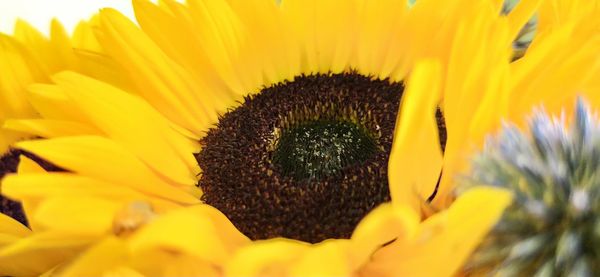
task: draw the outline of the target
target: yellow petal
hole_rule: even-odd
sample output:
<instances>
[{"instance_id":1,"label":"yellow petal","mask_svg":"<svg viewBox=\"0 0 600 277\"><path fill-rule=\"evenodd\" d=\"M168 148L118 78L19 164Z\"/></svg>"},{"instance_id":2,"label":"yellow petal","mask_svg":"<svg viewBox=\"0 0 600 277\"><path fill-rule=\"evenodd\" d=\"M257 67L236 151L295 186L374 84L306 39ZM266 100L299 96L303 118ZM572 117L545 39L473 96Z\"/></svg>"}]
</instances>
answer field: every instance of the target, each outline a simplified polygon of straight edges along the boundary
<instances>
[{"instance_id":1,"label":"yellow petal","mask_svg":"<svg viewBox=\"0 0 600 277\"><path fill-rule=\"evenodd\" d=\"M109 232L112 228L112 224L114 215L122 206L120 202L94 197L81 196L79 197L55 197L42 201L37 208L36 212L30 218L38 224L47 229L57 230L92 236L100 236Z\"/></svg>"},{"instance_id":2,"label":"yellow petal","mask_svg":"<svg viewBox=\"0 0 600 277\"><path fill-rule=\"evenodd\" d=\"M7 215L0 213L0 234L5 235L10 235L15 237L15 238L28 236L31 232L30 230L19 222L15 220ZM0 246L4 245L2 241L0 241Z\"/></svg>"},{"instance_id":3,"label":"yellow petal","mask_svg":"<svg viewBox=\"0 0 600 277\"><path fill-rule=\"evenodd\" d=\"M511 44L512 40L509 36L508 23L505 17L495 18L497 12L484 6L478 12L461 22L454 41L446 75L443 99L443 109L448 138L444 155L444 163L443 174L433 206L444 208L450 204L454 178L468 166L467 158L473 147L481 146L483 136L487 135L486 131L493 129L494 124L500 120L499 115L507 115L508 105L508 84ZM482 37L494 37L482 43ZM495 107L490 111L489 106Z\"/></svg>"},{"instance_id":4,"label":"yellow petal","mask_svg":"<svg viewBox=\"0 0 600 277\"><path fill-rule=\"evenodd\" d=\"M217 118L217 111L215 101L210 95L205 87L200 87L199 83L182 68L166 56L160 48L128 19L113 9L103 9L100 15L101 27L99 35L104 48L127 70L136 85L141 96L163 113L165 117L199 135L203 133Z\"/></svg>"},{"instance_id":5,"label":"yellow petal","mask_svg":"<svg viewBox=\"0 0 600 277\"><path fill-rule=\"evenodd\" d=\"M225 276L349 276L361 263L354 264L351 258L352 246L349 240L341 239L328 240L314 245L294 240L278 238L262 241L257 241L250 245L239 250L230 261L225 269Z\"/></svg>"},{"instance_id":6,"label":"yellow petal","mask_svg":"<svg viewBox=\"0 0 600 277\"><path fill-rule=\"evenodd\" d=\"M19 164L17 170L18 174L37 173L45 173L46 171L45 169L41 167L38 163L27 157L23 155L20 156ZM6 177L6 178L10 177L10 175Z\"/></svg>"},{"instance_id":7,"label":"yellow petal","mask_svg":"<svg viewBox=\"0 0 600 277\"><path fill-rule=\"evenodd\" d=\"M287 80L291 80L301 71L301 55L300 46L294 33L293 29L285 19L276 1L254 0L246 1L231 1L232 8L242 21L248 31L249 35L245 37L244 46L240 50L241 52L239 56L244 60L240 63L244 66L243 72L253 76L247 77L254 83L248 92L254 92L260 90L263 85L274 84Z\"/></svg>"},{"instance_id":8,"label":"yellow petal","mask_svg":"<svg viewBox=\"0 0 600 277\"><path fill-rule=\"evenodd\" d=\"M81 236L77 234L57 232L43 232L27 237L5 247L0 247L0 275L7 276L30 276L39 275L50 270L59 264L71 258L93 240L88 237Z\"/></svg>"},{"instance_id":9,"label":"yellow petal","mask_svg":"<svg viewBox=\"0 0 600 277\"><path fill-rule=\"evenodd\" d=\"M388 166L388 175L391 195L393 203L409 205L416 211L420 211L420 205L433 193L441 171L442 161L441 149L438 137L438 132L435 114L440 95L441 70L439 64L433 61L424 61L416 66L409 81L408 86L403 98L397 121L393 144Z\"/></svg>"},{"instance_id":10,"label":"yellow petal","mask_svg":"<svg viewBox=\"0 0 600 277\"><path fill-rule=\"evenodd\" d=\"M51 69L51 72L56 72L60 70L68 68L76 64L76 58L74 54L73 47L69 35L62 24L55 18L51 20L50 31L50 36L49 45L50 49L42 52L46 55L44 59L46 62L50 61L55 60L55 68Z\"/></svg>"},{"instance_id":11,"label":"yellow petal","mask_svg":"<svg viewBox=\"0 0 600 277\"><path fill-rule=\"evenodd\" d=\"M71 263L63 270L57 276L100 276L109 270L125 263L128 258L128 249L126 243L114 237L109 237L95 245L78 257L75 261Z\"/></svg>"},{"instance_id":12,"label":"yellow petal","mask_svg":"<svg viewBox=\"0 0 600 277\"><path fill-rule=\"evenodd\" d=\"M305 243L284 239L272 239L272 240L253 242L252 244L237 251L225 269L225 276L238 276L242 277L249 276L284 276L292 261L302 253L303 253L310 247Z\"/></svg>"},{"instance_id":13,"label":"yellow petal","mask_svg":"<svg viewBox=\"0 0 600 277\"><path fill-rule=\"evenodd\" d=\"M38 63L43 70L47 74L54 72L59 68L63 66L63 63L58 56L52 54L56 54L52 48L50 41L39 31L25 21L19 19L16 21L14 31L14 37L19 41L31 49L31 53L34 61Z\"/></svg>"},{"instance_id":14,"label":"yellow petal","mask_svg":"<svg viewBox=\"0 0 600 277\"><path fill-rule=\"evenodd\" d=\"M148 276L141 273L140 272L129 267L117 267L104 273L102 276L107 277L141 277ZM169 275L164 275L167 276L171 276Z\"/></svg>"},{"instance_id":15,"label":"yellow petal","mask_svg":"<svg viewBox=\"0 0 600 277\"><path fill-rule=\"evenodd\" d=\"M237 54L239 53L242 46L241 42L247 34L238 16L236 15L227 1L214 1L188 0L187 7L188 14L192 21L193 30L201 40L202 50L207 53L211 63L224 81L230 86L232 91L236 92L242 96L249 92L251 88L245 79L245 73L238 66ZM173 7L173 1L165 1L169 7Z\"/></svg>"},{"instance_id":16,"label":"yellow petal","mask_svg":"<svg viewBox=\"0 0 600 277\"><path fill-rule=\"evenodd\" d=\"M77 24L73 32L72 39L73 46L79 49L83 49L94 52L98 53L102 53L103 51L102 47L95 36L92 28L98 27L99 23L98 15L94 15L89 21L82 21Z\"/></svg>"},{"instance_id":17,"label":"yellow petal","mask_svg":"<svg viewBox=\"0 0 600 277\"><path fill-rule=\"evenodd\" d=\"M302 72L307 73L323 73L325 74L329 72L338 73L347 68L353 51L353 24L356 20L356 10L357 6L354 1L332 0L318 1L314 0L308 1L303 1L292 0L281 3L281 9L285 19L289 20L287 23L291 28L300 50L303 58Z\"/></svg>"},{"instance_id":18,"label":"yellow petal","mask_svg":"<svg viewBox=\"0 0 600 277\"><path fill-rule=\"evenodd\" d=\"M0 33L0 73L0 107L0 124L3 124L4 120L8 118L28 118L37 116L35 112L27 100L27 95L25 90L26 86L35 81L42 81L46 79L45 74L40 64L30 52L26 48L13 38ZM4 153L12 143L26 136L25 134L8 130L0 132L0 153Z\"/></svg>"},{"instance_id":19,"label":"yellow petal","mask_svg":"<svg viewBox=\"0 0 600 277\"><path fill-rule=\"evenodd\" d=\"M357 6L352 1L344 0L331 0L329 1L316 1L320 4L316 5L315 23L318 28L315 28L316 32L316 38L317 60L320 72L325 73L329 72L338 73L349 69L352 55L355 50L353 46L355 42L355 32L354 27L358 18Z\"/></svg>"},{"instance_id":20,"label":"yellow petal","mask_svg":"<svg viewBox=\"0 0 600 277\"><path fill-rule=\"evenodd\" d=\"M38 137L49 138L64 136L91 135L100 135L100 131L90 126L79 123L68 121L64 121L41 119L30 119L26 120L7 120L4 125L4 128L22 132Z\"/></svg>"},{"instance_id":21,"label":"yellow petal","mask_svg":"<svg viewBox=\"0 0 600 277\"><path fill-rule=\"evenodd\" d=\"M21 172L17 175L10 175L3 179L2 184L4 194L10 197L25 202L37 202L36 200L55 197L99 197L114 200L123 203L128 203L134 201L145 201L150 202L157 211L163 211L176 208L181 206L171 202L143 194L130 188L121 186L95 179L69 173L31 173L27 174ZM27 211L27 214L34 214L34 212Z\"/></svg>"},{"instance_id":22,"label":"yellow petal","mask_svg":"<svg viewBox=\"0 0 600 277\"><path fill-rule=\"evenodd\" d=\"M17 169L18 175L7 175L2 181L2 193L14 199L18 199L23 207L23 210L28 220L29 226L32 230L37 231L44 227L41 227L38 223L31 220L31 216L35 213L39 205L39 199L28 198L26 199L17 195L12 192L11 185L6 185L11 182L9 180L15 176L21 176L34 173L46 173L46 170L39 165L38 163L23 155L20 156L19 164Z\"/></svg>"},{"instance_id":23,"label":"yellow petal","mask_svg":"<svg viewBox=\"0 0 600 277\"><path fill-rule=\"evenodd\" d=\"M351 264L347 254L350 252L349 242L346 240L330 240L313 247L291 266L289 270L288 276L294 276L298 277L307 276L329 276L333 277L338 276L351 276L352 273L357 264Z\"/></svg>"},{"instance_id":24,"label":"yellow petal","mask_svg":"<svg viewBox=\"0 0 600 277\"><path fill-rule=\"evenodd\" d=\"M358 37L353 41L356 45L356 66L361 73L368 76L372 75L383 79L387 78L393 69L400 67L399 63L404 63L408 41L406 39L406 35L403 33L406 28L407 2L402 0L385 0L383 1L357 1L359 11L358 20L355 27L351 25L343 28L353 29L354 36Z\"/></svg>"},{"instance_id":25,"label":"yellow petal","mask_svg":"<svg viewBox=\"0 0 600 277\"><path fill-rule=\"evenodd\" d=\"M133 155L112 141L104 138L91 136L80 136L30 141L18 142L18 147L33 153L61 167L92 178L105 181L119 185L126 186L143 193L157 197L181 203L192 204L199 203L198 199L175 186L164 181Z\"/></svg>"},{"instance_id":26,"label":"yellow petal","mask_svg":"<svg viewBox=\"0 0 600 277\"><path fill-rule=\"evenodd\" d=\"M176 252L164 248L162 249L149 249L140 253L136 253L131 259L131 263L134 268L145 276L179 276L183 277L190 276L212 276L216 277L221 276L221 268L217 265L213 264L195 256Z\"/></svg>"},{"instance_id":27,"label":"yellow petal","mask_svg":"<svg viewBox=\"0 0 600 277\"><path fill-rule=\"evenodd\" d=\"M63 88L66 94L85 112L87 116L96 126L113 139L121 143L139 157L148 165L161 174L181 184L195 185L195 179L197 164L193 156L195 149L189 141L170 127L169 122L143 100L109 85L72 72L63 72L53 77L54 81Z\"/></svg>"},{"instance_id":28,"label":"yellow petal","mask_svg":"<svg viewBox=\"0 0 600 277\"><path fill-rule=\"evenodd\" d=\"M91 126L92 122L88 120L83 111L75 105L75 104L59 86L42 84L35 84L28 87L30 94L29 98L30 102L44 119L63 120L83 123Z\"/></svg>"},{"instance_id":29,"label":"yellow petal","mask_svg":"<svg viewBox=\"0 0 600 277\"><path fill-rule=\"evenodd\" d=\"M213 108L217 111L220 111L228 105L232 104L233 98L236 92L231 91L226 82L220 77L219 73L211 63L211 58L208 52L203 51L204 45L214 43L214 40L203 38L201 33L197 31L194 25L194 19L191 18L187 10L182 8L180 3L169 3L170 8L163 6L159 6L147 0L134 0L133 5L137 20L144 32L171 58L193 75L194 80L200 80L209 87L202 93L215 98L216 102L222 105ZM248 70L249 75L255 73ZM169 30L179 30L177 33Z\"/></svg>"},{"instance_id":30,"label":"yellow petal","mask_svg":"<svg viewBox=\"0 0 600 277\"><path fill-rule=\"evenodd\" d=\"M238 231L229 221L226 217L213 207L206 205L199 205L165 214L151 222L132 236L130 243L134 255L150 249L162 249L166 248L180 253L194 256L201 259L218 265L223 263L228 260L233 251L249 241L248 239Z\"/></svg>"},{"instance_id":31,"label":"yellow petal","mask_svg":"<svg viewBox=\"0 0 600 277\"><path fill-rule=\"evenodd\" d=\"M381 205L369 213L359 224L354 231L351 239L352 243L352 250L351 254L353 258L352 264L364 264L376 250L386 244L398 239L404 240L413 236L417 230L420 219L420 215L406 205L394 205L387 203Z\"/></svg>"},{"instance_id":32,"label":"yellow petal","mask_svg":"<svg viewBox=\"0 0 600 277\"><path fill-rule=\"evenodd\" d=\"M454 202L450 208L427 219L420 228L417 235L412 239L398 241L380 250L373 258L373 262L365 267L364 272L366 276L372 275L383 276L453 276L458 270L487 233L500 218L505 208L511 203L512 197L508 191L491 187L475 187L462 195Z\"/></svg>"}]
</instances>

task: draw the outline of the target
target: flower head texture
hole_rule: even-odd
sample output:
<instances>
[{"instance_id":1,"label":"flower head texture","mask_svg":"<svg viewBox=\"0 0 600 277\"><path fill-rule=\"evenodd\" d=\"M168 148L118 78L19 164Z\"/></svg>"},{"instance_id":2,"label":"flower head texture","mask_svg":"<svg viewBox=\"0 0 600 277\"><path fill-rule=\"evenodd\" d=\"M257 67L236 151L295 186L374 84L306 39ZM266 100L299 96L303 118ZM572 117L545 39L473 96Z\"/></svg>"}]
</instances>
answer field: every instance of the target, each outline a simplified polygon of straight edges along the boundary
<instances>
[{"instance_id":1,"label":"flower head texture","mask_svg":"<svg viewBox=\"0 0 600 277\"><path fill-rule=\"evenodd\" d=\"M598 182L599 141L600 129L597 118L580 99L568 128L565 116L553 119L542 110L538 110L530 120L529 127L530 134L526 134L514 126L507 125L498 137L489 140L482 152L474 158L472 173L465 184L481 184L507 188L514 192L514 202L505 212L502 218L467 265L470 270L495 271L503 277L519 273L546 276L593 276L599 274L596 266L598 241L597 235L598 215L597 197L600 186Z\"/></svg>"}]
</instances>

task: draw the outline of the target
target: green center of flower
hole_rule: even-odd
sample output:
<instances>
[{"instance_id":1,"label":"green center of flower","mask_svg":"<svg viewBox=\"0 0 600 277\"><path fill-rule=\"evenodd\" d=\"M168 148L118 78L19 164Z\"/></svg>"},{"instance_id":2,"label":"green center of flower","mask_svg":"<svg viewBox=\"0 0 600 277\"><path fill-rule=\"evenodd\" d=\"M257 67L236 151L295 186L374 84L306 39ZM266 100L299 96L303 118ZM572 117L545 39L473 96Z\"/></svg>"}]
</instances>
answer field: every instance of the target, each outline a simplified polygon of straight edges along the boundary
<instances>
[{"instance_id":1,"label":"green center of flower","mask_svg":"<svg viewBox=\"0 0 600 277\"><path fill-rule=\"evenodd\" d=\"M351 122L326 120L318 120L304 123L285 130L280 136L273 154L273 162L280 167L282 174L294 177L298 180L317 179L333 175L348 166L368 160L378 151L376 141L363 129Z\"/></svg>"}]
</instances>

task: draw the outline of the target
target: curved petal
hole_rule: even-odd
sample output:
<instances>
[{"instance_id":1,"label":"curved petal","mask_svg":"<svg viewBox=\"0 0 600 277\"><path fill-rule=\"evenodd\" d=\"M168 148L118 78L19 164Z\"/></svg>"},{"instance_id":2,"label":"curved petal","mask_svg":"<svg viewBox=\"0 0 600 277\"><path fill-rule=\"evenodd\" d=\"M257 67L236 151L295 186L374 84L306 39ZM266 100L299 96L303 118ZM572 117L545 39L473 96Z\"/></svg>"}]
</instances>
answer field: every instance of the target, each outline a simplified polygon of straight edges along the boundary
<instances>
[{"instance_id":1,"label":"curved petal","mask_svg":"<svg viewBox=\"0 0 600 277\"><path fill-rule=\"evenodd\" d=\"M512 201L512 195L507 191L491 187L477 187L468 191L461 196L446 210L436 214L424 221L415 237L404 240L399 240L384 248L374 255L373 262L366 265L363 272L364 276L412 276L416 277L423 276L453 276L487 233L500 218L504 210Z\"/></svg>"},{"instance_id":2,"label":"curved petal","mask_svg":"<svg viewBox=\"0 0 600 277\"><path fill-rule=\"evenodd\" d=\"M144 161L148 166L177 183L191 185L195 185L195 176L198 172L198 166L192 154L197 150L193 143L170 127L169 122L143 100L109 85L82 75L70 72L64 72L54 76L53 79L97 127L114 140L121 143Z\"/></svg>"},{"instance_id":3,"label":"curved petal","mask_svg":"<svg viewBox=\"0 0 600 277\"><path fill-rule=\"evenodd\" d=\"M39 275L53 268L59 264L71 258L92 241L92 238L79 235L79 234L56 232L45 232L35 234L19 240L5 247L0 247L0 274L7 276L30 276Z\"/></svg>"},{"instance_id":4,"label":"curved petal","mask_svg":"<svg viewBox=\"0 0 600 277\"><path fill-rule=\"evenodd\" d=\"M34 136L47 138L51 138L63 136L92 135L101 135L100 131L90 126L70 121L65 121L41 119L25 119L21 120L7 120L4 125L4 128L30 134Z\"/></svg>"},{"instance_id":5,"label":"curved petal","mask_svg":"<svg viewBox=\"0 0 600 277\"><path fill-rule=\"evenodd\" d=\"M133 235L130 241L130 246L134 256L137 253L143 253L145 250L157 248L162 249L166 248L181 253L191 255L215 264L222 264L227 260L234 250L249 242L249 240L234 227L225 216L213 207L206 205L199 205L185 209L174 211L166 214L158 218Z\"/></svg>"},{"instance_id":6,"label":"curved petal","mask_svg":"<svg viewBox=\"0 0 600 277\"><path fill-rule=\"evenodd\" d=\"M381 205L369 213L359 224L354 231L351 239L352 247L351 256L353 257L352 264L364 264L371 256L377 250L387 244L396 240L402 240L413 237L417 231L420 219L419 214L406 205L394 205L390 203L386 203Z\"/></svg>"},{"instance_id":7,"label":"curved petal","mask_svg":"<svg viewBox=\"0 0 600 277\"><path fill-rule=\"evenodd\" d=\"M420 211L420 206L434 192L437 181L441 173L442 161L441 148L438 136L438 129L435 114L440 95L441 71L440 64L434 61L424 61L416 66L409 81L407 89L403 97L400 111L398 116L392 149L388 164L388 176L390 187L390 191L393 203L405 203L411 206L416 211Z\"/></svg>"},{"instance_id":8,"label":"curved petal","mask_svg":"<svg viewBox=\"0 0 600 277\"><path fill-rule=\"evenodd\" d=\"M80 136L20 142L17 146L35 154L61 167L92 178L130 187L146 194L180 203L193 204L200 203L197 198L174 185L163 180L131 153L113 141L104 138L91 136Z\"/></svg>"},{"instance_id":9,"label":"curved petal","mask_svg":"<svg viewBox=\"0 0 600 277\"><path fill-rule=\"evenodd\" d=\"M217 111L221 111L225 108L217 103L210 89L201 84L191 76L182 68L163 53L161 49L130 21L115 10L103 9L100 15L101 27L99 36L104 48L127 70L131 78L136 85L138 93L164 115L165 117L199 135L217 120Z\"/></svg>"},{"instance_id":10,"label":"curved petal","mask_svg":"<svg viewBox=\"0 0 600 277\"><path fill-rule=\"evenodd\" d=\"M5 236L9 235L16 238L28 236L31 232L30 230L19 222L8 216L4 214L0 213L0 235ZM5 245L6 241L0 239L0 245Z\"/></svg>"},{"instance_id":11,"label":"curved petal","mask_svg":"<svg viewBox=\"0 0 600 277\"><path fill-rule=\"evenodd\" d=\"M58 276L101 276L106 273L106 269L115 267L125 264L127 257L127 248L125 243L117 238L110 237L91 247L91 248L77 258L74 262L70 263L67 267L59 272ZM135 276L131 271L125 276Z\"/></svg>"}]
</instances>

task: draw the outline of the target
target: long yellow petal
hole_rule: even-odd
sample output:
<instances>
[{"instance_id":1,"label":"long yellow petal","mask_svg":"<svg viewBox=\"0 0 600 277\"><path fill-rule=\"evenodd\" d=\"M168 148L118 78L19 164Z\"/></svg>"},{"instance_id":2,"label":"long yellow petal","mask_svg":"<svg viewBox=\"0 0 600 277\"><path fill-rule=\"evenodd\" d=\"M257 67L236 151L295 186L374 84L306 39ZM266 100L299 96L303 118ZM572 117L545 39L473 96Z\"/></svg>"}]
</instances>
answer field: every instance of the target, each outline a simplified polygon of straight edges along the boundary
<instances>
[{"instance_id":1,"label":"long yellow petal","mask_svg":"<svg viewBox=\"0 0 600 277\"><path fill-rule=\"evenodd\" d=\"M18 142L17 147L27 150L61 167L89 177L129 187L152 196L181 203L192 204L200 203L198 199L172 184L165 182L137 158L121 146L110 140L104 138L91 136L80 136L32 141Z\"/></svg>"},{"instance_id":2,"label":"long yellow petal","mask_svg":"<svg viewBox=\"0 0 600 277\"><path fill-rule=\"evenodd\" d=\"M207 85L207 89L201 93L215 98L216 102L221 104L214 109L220 111L225 107L220 105L230 105L234 98L238 92L234 92L220 75L216 67L221 66L212 64L210 52L204 51L205 45L214 43L214 40L203 37L194 27L194 19L189 14L187 10L181 8L182 4L178 3L169 3L170 9L166 7L157 5L147 0L134 0L133 5L136 16L136 18L142 29L167 55L193 75L194 81L200 80ZM248 76L255 73L251 71L247 71ZM178 30L177 32L169 31L171 30Z\"/></svg>"},{"instance_id":3,"label":"long yellow petal","mask_svg":"<svg viewBox=\"0 0 600 277\"><path fill-rule=\"evenodd\" d=\"M354 66L363 74L369 76L376 76L383 79L388 77L396 67L400 67L399 63L404 63L403 59L406 52L405 47L409 42L403 33L406 28L407 1L397 0L386 0L382 1L356 1L360 12L357 19L354 35L358 37L353 41L356 45L355 54L355 62ZM351 24L350 27L342 27L345 28L354 28ZM395 81L400 81L394 77Z\"/></svg>"},{"instance_id":4,"label":"long yellow petal","mask_svg":"<svg viewBox=\"0 0 600 277\"><path fill-rule=\"evenodd\" d=\"M32 105L41 116L46 119L61 120L79 122L92 126L92 122L88 120L83 111L75 105L72 99L70 99L63 89L55 85L39 84L35 84L28 87L30 93L29 100Z\"/></svg>"},{"instance_id":5,"label":"long yellow petal","mask_svg":"<svg viewBox=\"0 0 600 277\"><path fill-rule=\"evenodd\" d=\"M69 173L27 173L19 172L19 175L10 175L2 179L3 193L9 197L23 201L42 199L56 197L96 197L117 200L123 203L127 203L141 200L150 202L158 212L180 207L180 205L141 193L131 188L117 185L107 182L87 177ZM32 210L26 214L35 214Z\"/></svg>"},{"instance_id":6,"label":"long yellow petal","mask_svg":"<svg viewBox=\"0 0 600 277\"><path fill-rule=\"evenodd\" d=\"M163 117L147 103L141 99L109 85L72 72L63 72L53 77L54 81L63 88L65 92L80 108L94 124L111 138L121 143L144 161L147 165L163 175L180 184L194 185L198 167L193 155L198 147L194 148L192 143L171 128L167 119Z\"/></svg>"},{"instance_id":7,"label":"long yellow petal","mask_svg":"<svg viewBox=\"0 0 600 277\"><path fill-rule=\"evenodd\" d=\"M263 0L250 0L246 1L231 1L232 8L242 21L248 33L248 35L243 42L244 47L240 48L240 57L243 61L239 63L244 68L243 71L252 76L247 78L256 82L248 92L256 92L261 89L264 84L275 84L287 80L291 80L301 72L301 54L300 47L292 27L282 14L281 9L275 1Z\"/></svg>"},{"instance_id":8,"label":"long yellow petal","mask_svg":"<svg viewBox=\"0 0 600 277\"><path fill-rule=\"evenodd\" d=\"M440 65L434 61L429 60L421 63L416 66L413 72L403 98L397 122L392 150L388 164L388 174L392 203L407 204L419 212L421 204L434 192L437 181L441 172L442 158L435 115L436 108L439 101L440 93L441 72Z\"/></svg>"},{"instance_id":9,"label":"long yellow petal","mask_svg":"<svg viewBox=\"0 0 600 277\"><path fill-rule=\"evenodd\" d=\"M87 235L91 237L97 236L99 237L111 231L114 215L118 210L122 208L122 204L116 201L93 197L79 196L81 197L55 197L42 201L37 208L35 213L30 219L46 229L57 230L65 232L71 232L76 234Z\"/></svg>"},{"instance_id":10,"label":"long yellow petal","mask_svg":"<svg viewBox=\"0 0 600 277\"><path fill-rule=\"evenodd\" d=\"M41 119L30 119L26 120L7 120L3 127L7 129L18 131L39 137L47 138L51 138L63 136L92 135L101 135L100 131L90 126L70 121L65 121Z\"/></svg>"},{"instance_id":11,"label":"long yellow petal","mask_svg":"<svg viewBox=\"0 0 600 277\"><path fill-rule=\"evenodd\" d=\"M137 91L151 104L155 107L169 119L178 124L199 135L217 120L217 111L213 98L207 97L206 88L201 86L180 66L167 57L157 45L124 16L112 9L103 9L100 15L101 27L98 34L104 47L127 71L137 87Z\"/></svg>"}]
</instances>

